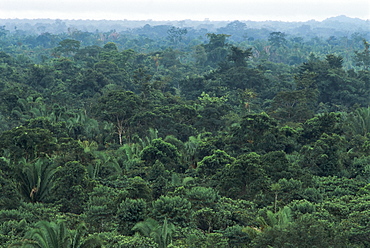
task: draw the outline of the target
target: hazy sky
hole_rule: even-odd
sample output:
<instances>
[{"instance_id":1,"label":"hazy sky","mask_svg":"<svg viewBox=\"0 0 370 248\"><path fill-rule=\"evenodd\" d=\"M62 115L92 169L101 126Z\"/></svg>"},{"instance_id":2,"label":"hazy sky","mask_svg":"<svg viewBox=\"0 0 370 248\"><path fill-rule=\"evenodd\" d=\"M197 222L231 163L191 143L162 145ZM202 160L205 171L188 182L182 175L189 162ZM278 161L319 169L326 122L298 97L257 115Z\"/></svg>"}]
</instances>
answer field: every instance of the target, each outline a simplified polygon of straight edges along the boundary
<instances>
[{"instance_id":1,"label":"hazy sky","mask_svg":"<svg viewBox=\"0 0 370 248\"><path fill-rule=\"evenodd\" d=\"M186 19L201 20L208 18L211 20L257 20L305 21L311 19L322 20L326 18L341 15L346 15L350 17L355 17L363 19L370 19L370 0L252 0L142 0L0 0L0 19L7 18L40 18L63 19L99 19L121 20L125 19L132 20L182 20Z\"/></svg>"}]
</instances>

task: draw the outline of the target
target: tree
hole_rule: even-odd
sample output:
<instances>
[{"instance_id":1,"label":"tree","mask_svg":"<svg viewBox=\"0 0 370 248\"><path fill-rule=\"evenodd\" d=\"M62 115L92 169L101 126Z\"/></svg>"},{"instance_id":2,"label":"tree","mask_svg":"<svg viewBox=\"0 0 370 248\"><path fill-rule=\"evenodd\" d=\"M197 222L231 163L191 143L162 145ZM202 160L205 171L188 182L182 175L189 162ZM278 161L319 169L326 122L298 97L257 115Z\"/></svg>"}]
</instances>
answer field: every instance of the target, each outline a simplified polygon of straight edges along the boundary
<instances>
[{"instance_id":1,"label":"tree","mask_svg":"<svg viewBox=\"0 0 370 248\"><path fill-rule=\"evenodd\" d=\"M356 51L355 50L355 55L354 59L356 63L357 66L361 66L364 70L368 70L370 66L370 51L369 49L370 45L364 38L363 41L364 49L362 52Z\"/></svg>"},{"instance_id":2,"label":"tree","mask_svg":"<svg viewBox=\"0 0 370 248\"><path fill-rule=\"evenodd\" d=\"M270 42L272 49L274 57L273 60L275 62L282 62L283 60L283 58L281 54L277 54L279 53L277 52L282 53L286 50L285 49L287 42L286 38L286 34L281 32L274 32L270 33L268 40Z\"/></svg>"},{"instance_id":3,"label":"tree","mask_svg":"<svg viewBox=\"0 0 370 248\"><path fill-rule=\"evenodd\" d=\"M347 241L343 234L341 234L339 230L328 221L315 219L314 216L308 214L303 216L296 221L284 221L280 222L279 219L283 220L287 218L281 218L275 219L277 225L268 228L262 231L257 231L257 236L251 241L250 247L302 247L316 247L320 248L329 247L348 247ZM282 213L278 215L283 217Z\"/></svg>"},{"instance_id":4,"label":"tree","mask_svg":"<svg viewBox=\"0 0 370 248\"><path fill-rule=\"evenodd\" d=\"M99 233L99 237L106 242L103 243L108 247L115 248L156 248L160 247L158 245L153 239L149 237L143 236L138 233L132 236L124 236L115 231L111 231L113 232L107 232Z\"/></svg>"},{"instance_id":5,"label":"tree","mask_svg":"<svg viewBox=\"0 0 370 248\"><path fill-rule=\"evenodd\" d=\"M341 173L346 173L346 167L345 163L347 154L346 151L346 144L345 139L341 136L334 134L329 135L324 132L317 141L310 145L303 146L300 152L303 156L302 162L302 166L309 168L313 173L321 176L344 175Z\"/></svg>"},{"instance_id":6,"label":"tree","mask_svg":"<svg viewBox=\"0 0 370 248\"><path fill-rule=\"evenodd\" d=\"M127 235L131 235L132 233L132 229L136 223L140 222L145 220L147 216L147 203L142 199L133 199L127 198L121 202L118 207L117 212L118 221L119 225L119 229L123 234Z\"/></svg>"},{"instance_id":7,"label":"tree","mask_svg":"<svg viewBox=\"0 0 370 248\"><path fill-rule=\"evenodd\" d=\"M109 230L116 224L114 220L117 212L117 201L124 193L119 191L116 189L108 186L98 185L89 193L88 198L84 212L86 220L84 221L89 225L89 229L95 232L103 232Z\"/></svg>"},{"instance_id":8,"label":"tree","mask_svg":"<svg viewBox=\"0 0 370 248\"><path fill-rule=\"evenodd\" d=\"M186 195L187 199L191 202L191 205L194 210L198 210L204 208L209 208L214 207L216 203L220 197L219 193L214 189L209 187L204 187L199 186L191 188L188 192L187 190Z\"/></svg>"},{"instance_id":9,"label":"tree","mask_svg":"<svg viewBox=\"0 0 370 248\"><path fill-rule=\"evenodd\" d=\"M0 210L17 208L19 206L21 198L21 195L19 191L19 188L13 176L12 177L13 172L9 171L8 172L8 168L10 170L10 166L6 165L7 162L2 158L4 157L0 158L0 171L0 192L3 192L0 197Z\"/></svg>"},{"instance_id":10,"label":"tree","mask_svg":"<svg viewBox=\"0 0 370 248\"><path fill-rule=\"evenodd\" d=\"M342 68L343 64L343 57L341 56L336 56L332 54L330 54L326 56L326 60L328 64L331 69L337 69Z\"/></svg>"},{"instance_id":11,"label":"tree","mask_svg":"<svg viewBox=\"0 0 370 248\"><path fill-rule=\"evenodd\" d=\"M121 91L117 90L115 91L111 91L99 98L97 103L95 106L95 115L101 119L113 123L115 123L120 145L124 144L123 143L123 138L130 140L131 136L130 123L130 119L138 112L141 107L141 101L137 95L130 91Z\"/></svg>"},{"instance_id":12,"label":"tree","mask_svg":"<svg viewBox=\"0 0 370 248\"><path fill-rule=\"evenodd\" d=\"M41 157L50 156L56 152L58 145L57 140L49 130L40 128L29 128L24 126L20 126L7 131L0 134L1 139L0 144L0 149L7 149L9 152L10 158L16 161L25 158L28 162Z\"/></svg>"},{"instance_id":13,"label":"tree","mask_svg":"<svg viewBox=\"0 0 370 248\"><path fill-rule=\"evenodd\" d=\"M225 126L225 120L224 116L229 113L231 106L227 103L229 100L227 95L223 95L220 97L216 96L216 94L211 95L207 93L203 92L198 98L200 105L198 112L200 116L197 118L199 118L195 125L199 130L202 130L215 133L223 127Z\"/></svg>"},{"instance_id":14,"label":"tree","mask_svg":"<svg viewBox=\"0 0 370 248\"><path fill-rule=\"evenodd\" d=\"M231 46L231 54L228 55L228 57L229 61L233 62L235 66L241 66L243 67L247 65L247 64L246 60L250 58L252 55L252 48L246 49L248 50L243 50L237 47L233 46Z\"/></svg>"},{"instance_id":15,"label":"tree","mask_svg":"<svg viewBox=\"0 0 370 248\"><path fill-rule=\"evenodd\" d=\"M100 64L94 64L96 65L94 69L89 68L80 70L79 73L70 80L70 85L69 90L70 88L71 93L76 94L83 98L93 97L96 93L100 92L103 87L109 84L109 80L104 72L102 67L107 66L111 70L113 69L108 66L112 65L105 63Z\"/></svg>"},{"instance_id":16,"label":"tree","mask_svg":"<svg viewBox=\"0 0 370 248\"><path fill-rule=\"evenodd\" d=\"M179 172L183 171L185 168L182 167L180 163L180 154L175 146L169 143L164 141L160 138L161 139L153 139L152 144L144 148L141 152L141 159L145 161L148 165L153 165L157 160L161 162L165 165L167 169L172 170Z\"/></svg>"},{"instance_id":17,"label":"tree","mask_svg":"<svg viewBox=\"0 0 370 248\"><path fill-rule=\"evenodd\" d=\"M188 32L186 28L177 28L173 26L169 28L167 32L168 36L168 38L173 44L177 44L183 40L183 36L187 34L187 32Z\"/></svg>"},{"instance_id":18,"label":"tree","mask_svg":"<svg viewBox=\"0 0 370 248\"><path fill-rule=\"evenodd\" d=\"M68 230L65 226L64 222L60 222L54 223L56 222L39 221L41 222L36 223L36 228L30 231L26 236L35 241L36 241L37 245L36 247L49 248L70 248L70 242Z\"/></svg>"},{"instance_id":19,"label":"tree","mask_svg":"<svg viewBox=\"0 0 370 248\"><path fill-rule=\"evenodd\" d=\"M133 177L135 178L129 178L127 181L127 185L125 189L128 193L127 197L134 199L143 199L149 202L152 198L152 190L148 181L146 181L142 178L138 176Z\"/></svg>"},{"instance_id":20,"label":"tree","mask_svg":"<svg viewBox=\"0 0 370 248\"><path fill-rule=\"evenodd\" d=\"M190 221L190 217L191 203L185 198L178 196L171 197L162 195L160 198L153 202L153 215L156 219L161 220L167 219L176 224L184 227L188 226Z\"/></svg>"},{"instance_id":21,"label":"tree","mask_svg":"<svg viewBox=\"0 0 370 248\"><path fill-rule=\"evenodd\" d=\"M345 127L349 133L349 135L360 135L365 137L369 132L370 134L370 107L366 108L359 108L344 117Z\"/></svg>"},{"instance_id":22,"label":"tree","mask_svg":"<svg viewBox=\"0 0 370 248\"><path fill-rule=\"evenodd\" d=\"M329 135L333 134L337 134L339 135L343 134L343 120L340 113L329 112L331 113L327 113L319 114L312 118L306 121L303 125L303 130L301 134L301 141L306 144L309 143L314 142L321 137L324 133Z\"/></svg>"},{"instance_id":23,"label":"tree","mask_svg":"<svg viewBox=\"0 0 370 248\"><path fill-rule=\"evenodd\" d=\"M56 51L64 54L68 56L72 56L73 55L79 50L81 42L76 40L70 39L66 39L59 42L59 46L56 48L55 49Z\"/></svg>"},{"instance_id":24,"label":"tree","mask_svg":"<svg viewBox=\"0 0 370 248\"><path fill-rule=\"evenodd\" d=\"M287 92L282 91L277 94L274 98L272 104L271 115L277 119L279 119L285 122L302 122L312 117L314 112L310 105L315 102L315 95L308 91L304 90L297 90L293 91Z\"/></svg>"},{"instance_id":25,"label":"tree","mask_svg":"<svg viewBox=\"0 0 370 248\"><path fill-rule=\"evenodd\" d=\"M164 248L168 247L169 244L172 243L172 234L174 230L175 226L171 223L168 223L167 219L165 218L164 222L161 226L156 220L150 218L138 223L133 227L133 230L140 232L144 236L153 238L155 242L159 245L159 248Z\"/></svg>"},{"instance_id":26,"label":"tree","mask_svg":"<svg viewBox=\"0 0 370 248\"><path fill-rule=\"evenodd\" d=\"M221 179L219 183L219 186L224 194L229 197L234 198L239 198L250 199L260 192L267 188L268 179L265 171L262 165L261 156L256 153L252 152L253 153L244 154L237 157L235 161L231 164L225 166L221 173Z\"/></svg>"},{"instance_id":27,"label":"tree","mask_svg":"<svg viewBox=\"0 0 370 248\"><path fill-rule=\"evenodd\" d=\"M103 247L103 243L101 239L100 238L96 236L92 236L84 237L87 233L87 229L85 223L80 223L75 230L71 230L70 233L71 239L71 243L70 248L99 248Z\"/></svg>"},{"instance_id":28,"label":"tree","mask_svg":"<svg viewBox=\"0 0 370 248\"><path fill-rule=\"evenodd\" d=\"M82 212L87 201L87 193L89 190L88 186L87 171L85 167L81 163L77 161L70 161L56 169L55 176L56 180L53 188L52 189L52 193L53 199L56 203L61 204L61 211L66 212L70 212L78 214Z\"/></svg>"},{"instance_id":29,"label":"tree","mask_svg":"<svg viewBox=\"0 0 370 248\"><path fill-rule=\"evenodd\" d=\"M206 38L209 38L209 43L204 45L204 47L207 53L207 64L214 66L221 62L226 58L227 54L228 53L226 39L231 35L221 34L208 33Z\"/></svg>"},{"instance_id":30,"label":"tree","mask_svg":"<svg viewBox=\"0 0 370 248\"><path fill-rule=\"evenodd\" d=\"M220 150L215 150L213 154L209 156L204 157L199 163L197 168L197 172L202 175L205 176L209 177L209 176L217 174L220 171L228 164L231 164L236 160L224 151Z\"/></svg>"},{"instance_id":31,"label":"tree","mask_svg":"<svg viewBox=\"0 0 370 248\"><path fill-rule=\"evenodd\" d=\"M202 230L208 233L212 233L214 230L218 230L222 227L225 222L224 215L223 217L222 212L216 210L211 208L205 207L194 212L192 217L197 227Z\"/></svg>"},{"instance_id":32,"label":"tree","mask_svg":"<svg viewBox=\"0 0 370 248\"><path fill-rule=\"evenodd\" d=\"M239 155L245 152L252 152L265 153L270 151L279 150L284 150L285 146L284 141L280 136L282 136L278 128L276 120L271 117L265 113L259 114L246 114L241 120L238 124L231 127L230 134L226 139L226 143L230 146L228 152Z\"/></svg>"},{"instance_id":33,"label":"tree","mask_svg":"<svg viewBox=\"0 0 370 248\"><path fill-rule=\"evenodd\" d=\"M296 169L288 161L286 153L282 151L273 151L271 152L264 154L266 155L261 156L261 161L264 169L266 173L273 182L277 182L279 179L286 178L294 178L302 172L300 171L295 171Z\"/></svg>"},{"instance_id":34,"label":"tree","mask_svg":"<svg viewBox=\"0 0 370 248\"><path fill-rule=\"evenodd\" d=\"M230 35L230 38L232 41L241 42L245 41L247 39L246 28L247 30L247 25L244 23L240 21L236 20L227 24L225 27L218 28L216 32Z\"/></svg>"},{"instance_id":35,"label":"tree","mask_svg":"<svg viewBox=\"0 0 370 248\"><path fill-rule=\"evenodd\" d=\"M102 247L102 243L100 239L96 237L92 236L85 238L86 230L84 223L79 224L76 229L71 231L67 229L63 221L54 222L40 221L35 224L35 228L34 228L27 232L25 236L27 239L23 242L19 242L15 244L11 245L11 247L17 247L19 243L19 245L26 245L26 247L53 248L98 248Z\"/></svg>"},{"instance_id":36,"label":"tree","mask_svg":"<svg viewBox=\"0 0 370 248\"><path fill-rule=\"evenodd\" d=\"M47 161L46 159L39 159L32 163L27 162L24 160L18 165L17 172L17 177L20 182L20 187L21 193L28 201L33 202L42 202L50 200L50 194L54 185L55 181L54 174L57 172L51 161Z\"/></svg>"},{"instance_id":37,"label":"tree","mask_svg":"<svg viewBox=\"0 0 370 248\"><path fill-rule=\"evenodd\" d=\"M342 65L343 61L343 57L332 54L327 55L325 60L321 61L316 58L312 58L307 62L300 66L300 71L299 75L310 73L314 76L315 85L317 88L319 93L318 97L318 101L328 105L330 111L338 110L338 107L343 108L352 106L355 104L367 105L367 101L369 92L366 90L368 82L366 72L361 72L362 77L358 77L354 71L345 71Z\"/></svg>"}]
</instances>

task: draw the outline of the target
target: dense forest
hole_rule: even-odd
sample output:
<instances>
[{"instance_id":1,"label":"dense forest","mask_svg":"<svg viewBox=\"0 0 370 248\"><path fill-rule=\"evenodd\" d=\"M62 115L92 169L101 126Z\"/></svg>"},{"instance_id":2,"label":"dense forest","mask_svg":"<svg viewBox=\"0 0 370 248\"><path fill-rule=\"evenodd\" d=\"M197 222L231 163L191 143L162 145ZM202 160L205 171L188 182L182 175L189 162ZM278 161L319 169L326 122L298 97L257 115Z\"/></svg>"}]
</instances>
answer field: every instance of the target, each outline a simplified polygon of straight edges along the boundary
<instances>
[{"instance_id":1,"label":"dense forest","mask_svg":"<svg viewBox=\"0 0 370 248\"><path fill-rule=\"evenodd\" d=\"M82 248L87 247L179 247L201 248L216 247L336 247L370 248L370 36L368 22L338 17L321 22L293 23L268 22L260 23L237 21L222 23L207 21L189 26L190 20L174 23L134 23L124 28L120 22L67 21L15 20L0 20L0 238L0 247ZM115 28L98 28L97 24Z\"/></svg>"}]
</instances>

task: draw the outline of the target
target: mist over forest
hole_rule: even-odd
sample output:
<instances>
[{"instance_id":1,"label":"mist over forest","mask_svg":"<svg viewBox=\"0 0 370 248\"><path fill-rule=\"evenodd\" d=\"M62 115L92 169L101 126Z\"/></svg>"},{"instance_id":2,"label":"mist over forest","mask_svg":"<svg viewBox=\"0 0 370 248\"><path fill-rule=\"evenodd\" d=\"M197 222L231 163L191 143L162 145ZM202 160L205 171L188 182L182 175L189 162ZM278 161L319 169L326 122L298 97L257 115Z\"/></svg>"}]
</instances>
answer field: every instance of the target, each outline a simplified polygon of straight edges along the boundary
<instances>
[{"instance_id":1,"label":"mist over forest","mask_svg":"<svg viewBox=\"0 0 370 248\"><path fill-rule=\"evenodd\" d=\"M352 18L344 16L338 16L325 19L324 21L318 21L312 20L304 22L261 21L253 21L249 20L245 21L213 21L209 20L199 21L190 20L168 21L138 20L123 20L119 21L109 20L80 20L26 19L0 19L0 25L10 32L14 32L21 30L30 34L40 34L46 32L56 34L67 32L74 29L86 32L107 32L113 30L117 32L135 32L147 25L152 27L159 26L174 26L174 27L200 30L207 29L208 32L222 32L228 25L231 26L231 23L239 22L246 25L240 26L239 32L247 34L255 29L265 29L270 32L275 31L285 32L290 35L298 34L305 37L310 38L317 36L321 37L340 36L346 36L349 34L357 32L361 33L368 34L370 30L370 25L369 20L364 20L357 18ZM249 37L254 37L250 33Z\"/></svg>"}]
</instances>

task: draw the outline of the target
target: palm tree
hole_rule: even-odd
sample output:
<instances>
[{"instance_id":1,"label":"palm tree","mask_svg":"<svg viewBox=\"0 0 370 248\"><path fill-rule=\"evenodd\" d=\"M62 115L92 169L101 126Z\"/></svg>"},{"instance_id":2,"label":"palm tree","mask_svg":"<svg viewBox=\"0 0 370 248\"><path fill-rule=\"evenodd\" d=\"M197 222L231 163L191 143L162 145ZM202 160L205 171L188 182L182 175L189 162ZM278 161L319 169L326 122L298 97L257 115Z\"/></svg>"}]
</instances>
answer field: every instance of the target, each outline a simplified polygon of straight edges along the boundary
<instances>
[{"instance_id":1,"label":"palm tree","mask_svg":"<svg viewBox=\"0 0 370 248\"><path fill-rule=\"evenodd\" d=\"M158 135L158 131L157 129L149 128L148 134L149 135L144 138L138 138L138 143L140 144L141 148L142 149L143 149L147 146L151 145L153 140L159 138Z\"/></svg>"},{"instance_id":2,"label":"palm tree","mask_svg":"<svg viewBox=\"0 0 370 248\"><path fill-rule=\"evenodd\" d=\"M125 171L127 172L134 166L140 163L141 162L140 153L142 149L140 145L136 143L132 143L134 144L125 144L118 149L118 151L123 153L122 159L125 167Z\"/></svg>"},{"instance_id":3,"label":"palm tree","mask_svg":"<svg viewBox=\"0 0 370 248\"><path fill-rule=\"evenodd\" d=\"M162 226L155 220L150 218L138 223L132 228L132 230L140 232L143 236L149 237L154 239L153 240L159 245L159 248L166 248L171 242L172 244L172 234L175 228L173 224L168 222L166 217Z\"/></svg>"},{"instance_id":4,"label":"palm tree","mask_svg":"<svg viewBox=\"0 0 370 248\"><path fill-rule=\"evenodd\" d=\"M53 185L53 178L56 171L52 164L48 161L40 158L33 163L25 162L27 161L23 158L19 164L21 168L18 170L17 175L18 179L20 182L20 189L21 193L24 197L32 202L41 202L45 200L48 196L49 192Z\"/></svg>"},{"instance_id":5,"label":"palm tree","mask_svg":"<svg viewBox=\"0 0 370 248\"><path fill-rule=\"evenodd\" d=\"M84 239L83 237L85 236L87 232L85 224L81 223L76 230L68 230L65 226L64 222L56 222L38 221L35 228L26 233L25 239L19 242L14 243L9 247L17 247L58 248L98 248L102 247L102 241L98 237L94 236L89 237Z\"/></svg>"},{"instance_id":6,"label":"palm tree","mask_svg":"<svg viewBox=\"0 0 370 248\"><path fill-rule=\"evenodd\" d=\"M100 132L99 128L99 124L97 120L91 118L87 115L86 110L81 110L78 112L73 114L72 116L65 120L66 122L68 131L71 136L77 139L80 138L85 138L90 140L95 139L97 135L98 136Z\"/></svg>"},{"instance_id":7,"label":"palm tree","mask_svg":"<svg viewBox=\"0 0 370 248\"><path fill-rule=\"evenodd\" d=\"M351 115L347 116L346 120L348 130L351 134L352 135L359 134L357 135L366 136L368 132L369 134L370 132L370 107L366 108L359 108L354 111Z\"/></svg>"},{"instance_id":8,"label":"palm tree","mask_svg":"<svg viewBox=\"0 0 370 248\"><path fill-rule=\"evenodd\" d=\"M197 136L190 136L185 144L185 154L183 154L184 162L190 164L191 167L195 168L197 167L198 157L199 146L201 145L201 136L200 134Z\"/></svg>"},{"instance_id":9,"label":"palm tree","mask_svg":"<svg viewBox=\"0 0 370 248\"><path fill-rule=\"evenodd\" d=\"M87 229L85 223L81 223L77 228L78 229L70 231L71 237L71 243L70 248L98 248L102 247L102 242L99 238L95 236L91 236L83 240L83 236L85 236L87 232Z\"/></svg>"},{"instance_id":10,"label":"palm tree","mask_svg":"<svg viewBox=\"0 0 370 248\"><path fill-rule=\"evenodd\" d=\"M257 217L256 221L259 223L259 227L251 227L249 226L243 229L243 231L248 233L249 236L253 239L258 235L263 232L272 228L277 227L283 228L288 226L288 225L292 223L292 213L290 208L286 206L284 208L280 209L277 213L273 213L273 212L269 210L265 213L267 218L265 218L261 216Z\"/></svg>"},{"instance_id":11,"label":"palm tree","mask_svg":"<svg viewBox=\"0 0 370 248\"><path fill-rule=\"evenodd\" d=\"M65 226L63 222L54 223L54 222L40 221L36 223L36 228L31 230L26 236L30 239L36 241L35 247L46 248L69 248L70 244L69 233Z\"/></svg>"},{"instance_id":12,"label":"palm tree","mask_svg":"<svg viewBox=\"0 0 370 248\"><path fill-rule=\"evenodd\" d=\"M111 168L117 175L121 175L122 174L122 170L116 158L105 152L96 151L92 153L94 154L95 158L87 167L88 175L93 179L98 178L103 168Z\"/></svg>"}]
</instances>

